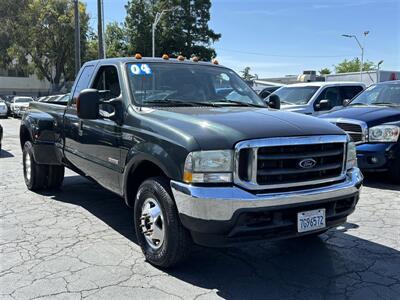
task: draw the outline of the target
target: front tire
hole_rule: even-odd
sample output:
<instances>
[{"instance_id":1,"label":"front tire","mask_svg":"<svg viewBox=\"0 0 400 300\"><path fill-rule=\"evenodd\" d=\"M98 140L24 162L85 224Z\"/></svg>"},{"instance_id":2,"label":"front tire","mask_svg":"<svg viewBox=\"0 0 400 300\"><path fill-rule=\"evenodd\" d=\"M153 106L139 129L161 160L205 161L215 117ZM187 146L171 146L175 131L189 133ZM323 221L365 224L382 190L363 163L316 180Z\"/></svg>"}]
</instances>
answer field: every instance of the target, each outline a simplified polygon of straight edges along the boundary
<instances>
[{"instance_id":1,"label":"front tire","mask_svg":"<svg viewBox=\"0 0 400 300\"><path fill-rule=\"evenodd\" d=\"M24 145L23 152L23 170L25 182L28 189L34 191L42 189L46 187L46 183L48 175L48 165L40 165L35 162L33 154L33 147L31 142L27 141Z\"/></svg>"},{"instance_id":2,"label":"front tire","mask_svg":"<svg viewBox=\"0 0 400 300\"><path fill-rule=\"evenodd\" d=\"M182 225L179 219L177 208L171 196L168 181L161 177L153 177L143 182L140 186L138 190L134 206L135 228L138 241L147 261L156 266L166 268L174 266L185 260L190 252L191 240L190 234Z\"/></svg>"}]
</instances>

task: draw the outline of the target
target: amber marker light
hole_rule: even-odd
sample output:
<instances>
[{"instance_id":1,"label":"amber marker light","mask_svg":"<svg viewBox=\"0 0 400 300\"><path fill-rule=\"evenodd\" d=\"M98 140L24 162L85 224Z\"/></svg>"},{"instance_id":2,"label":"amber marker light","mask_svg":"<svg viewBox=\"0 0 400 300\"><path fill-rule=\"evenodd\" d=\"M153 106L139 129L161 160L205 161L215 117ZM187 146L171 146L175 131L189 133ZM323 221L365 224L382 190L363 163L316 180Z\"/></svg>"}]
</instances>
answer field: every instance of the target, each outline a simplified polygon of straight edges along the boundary
<instances>
[{"instance_id":1,"label":"amber marker light","mask_svg":"<svg viewBox=\"0 0 400 300\"><path fill-rule=\"evenodd\" d=\"M136 58L134 59L142 59L142 55L140 53L136 53L134 57Z\"/></svg>"}]
</instances>

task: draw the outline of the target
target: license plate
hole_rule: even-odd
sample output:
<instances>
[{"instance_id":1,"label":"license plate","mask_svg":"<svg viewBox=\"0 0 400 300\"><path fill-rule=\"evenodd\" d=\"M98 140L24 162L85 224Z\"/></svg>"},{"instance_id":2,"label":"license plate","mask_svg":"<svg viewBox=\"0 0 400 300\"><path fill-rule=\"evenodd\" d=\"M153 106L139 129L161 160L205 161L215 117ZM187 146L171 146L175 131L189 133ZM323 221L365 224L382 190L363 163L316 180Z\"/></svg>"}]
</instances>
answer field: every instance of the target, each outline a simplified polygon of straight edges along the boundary
<instances>
[{"instance_id":1,"label":"license plate","mask_svg":"<svg viewBox=\"0 0 400 300\"><path fill-rule=\"evenodd\" d=\"M316 209L318 210L307 211L298 213L297 215L298 233L312 231L318 229L324 228L326 227L325 220L325 209Z\"/></svg>"}]
</instances>

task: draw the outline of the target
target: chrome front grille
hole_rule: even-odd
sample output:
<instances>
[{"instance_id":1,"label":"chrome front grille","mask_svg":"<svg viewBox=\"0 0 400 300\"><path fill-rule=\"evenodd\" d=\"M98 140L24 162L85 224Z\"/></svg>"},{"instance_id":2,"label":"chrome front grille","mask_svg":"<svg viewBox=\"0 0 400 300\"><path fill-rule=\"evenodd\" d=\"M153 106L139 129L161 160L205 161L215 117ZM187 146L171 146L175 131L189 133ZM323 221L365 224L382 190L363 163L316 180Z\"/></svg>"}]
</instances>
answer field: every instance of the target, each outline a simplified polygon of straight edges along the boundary
<instances>
[{"instance_id":1,"label":"chrome front grille","mask_svg":"<svg viewBox=\"0 0 400 300\"><path fill-rule=\"evenodd\" d=\"M334 124L340 128L347 133L355 144L361 144L366 142L367 141L368 133L368 127L366 123L365 122L351 119L338 118L340 119L324 119Z\"/></svg>"},{"instance_id":2,"label":"chrome front grille","mask_svg":"<svg viewBox=\"0 0 400 300\"><path fill-rule=\"evenodd\" d=\"M284 138L275 138L246 141L237 144L236 148L235 163L235 183L248 189L255 190L299 187L341 180L345 175L345 161L347 137L344 135L332 135L330 136L294 137Z\"/></svg>"}]
</instances>

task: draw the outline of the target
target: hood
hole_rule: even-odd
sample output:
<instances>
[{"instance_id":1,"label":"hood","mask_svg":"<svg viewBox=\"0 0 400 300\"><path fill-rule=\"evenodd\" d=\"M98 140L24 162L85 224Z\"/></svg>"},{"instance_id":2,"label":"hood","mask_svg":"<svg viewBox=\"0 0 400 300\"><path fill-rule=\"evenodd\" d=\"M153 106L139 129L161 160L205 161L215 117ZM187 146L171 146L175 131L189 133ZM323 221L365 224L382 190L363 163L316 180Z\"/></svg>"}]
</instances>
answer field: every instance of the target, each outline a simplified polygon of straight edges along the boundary
<instances>
[{"instance_id":1,"label":"hood","mask_svg":"<svg viewBox=\"0 0 400 300\"><path fill-rule=\"evenodd\" d=\"M285 137L300 136L344 134L342 130L331 124L323 120L305 115L275 110L270 110L266 108L236 107L210 108L208 107L175 107L171 108L161 108L153 111L146 114L146 118L152 131L158 131L162 136L163 132L153 126L162 127L163 131L166 127L171 131L187 138L189 134L197 142L201 149L207 150L218 149L232 149L237 142L245 140L275 137Z\"/></svg>"},{"instance_id":2,"label":"hood","mask_svg":"<svg viewBox=\"0 0 400 300\"><path fill-rule=\"evenodd\" d=\"M366 122L369 127L375 126L384 123L396 121L400 121L400 108L396 108L381 106L371 106L353 107L349 106L342 109L336 111L322 115L321 118L342 118L353 119L362 121Z\"/></svg>"}]
</instances>

